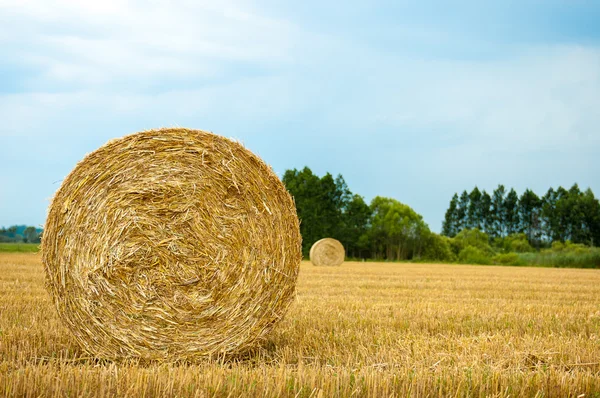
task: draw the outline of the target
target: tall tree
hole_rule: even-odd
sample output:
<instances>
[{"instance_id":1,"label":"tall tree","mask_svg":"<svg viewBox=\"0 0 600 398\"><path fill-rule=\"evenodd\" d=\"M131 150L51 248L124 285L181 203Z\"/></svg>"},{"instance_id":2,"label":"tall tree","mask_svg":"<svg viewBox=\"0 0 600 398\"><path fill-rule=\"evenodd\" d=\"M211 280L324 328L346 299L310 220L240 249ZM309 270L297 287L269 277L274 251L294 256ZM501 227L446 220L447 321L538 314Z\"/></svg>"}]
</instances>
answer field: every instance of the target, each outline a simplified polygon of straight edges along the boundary
<instances>
[{"instance_id":1,"label":"tall tree","mask_svg":"<svg viewBox=\"0 0 600 398\"><path fill-rule=\"evenodd\" d=\"M581 201L581 205L584 215L584 228L588 234L585 242L582 242L594 246L600 246L600 202L595 197L591 189L589 187L582 196Z\"/></svg>"},{"instance_id":2,"label":"tall tree","mask_svg":"<svg viewBox=\"0 0 600 398\"><path fill-rule=\"evenodd\" d=\"M529 242L532 246L539 247L539 242L541 235L541 223L540 216L541 218L542 201L534 192L529 189L526 189L519 199L519 217L521 222L520 225L519 232L525 232Z\"/></svg>"},{"instance_id":3,"label":"tall tree","mask_svg":"<svg viewBox=\"0 0 600 398\"><path fill-rule=\"evenodd\" d=\"M505 216L504 218L505 210L504 200L505 198L505 188L503 185L499 185L494 191L492 195L491 209L493 221L488 235L492 238L501 237L505 235Z\"/></svg>"},{"instance_id":4,"label":"tall tree","mask_svg":"<svg viewBox=\"0 0 600 398\"><path fill-rule=\"evenodd\" d=\"M459 199L457 213L457 225L459 231L463 229L467 228L468 223L467 218L467 214L469 206L469 195L465 189L461 194Z\"/></svg>"},{"instance_id":5,"label":"tall tree","mask_svg":"<svg viewBox=\"0 0 600 398\"><path fill-rule=\"evenodd\" d=\"M369 249L368 244L368 240L366 236L370 225L371 209L360 195L355 194L348 202L344 210L342 218L343 232L340 240L346 249L347 256L352 257L363 257L363 254Z\"/></svg>"},{"instance_id":6,"label":"tall tree","mask_svg":"<svg viewBox=\"0 0 600 398\"><path fill-rule=\"evenodd\" d=\"M7 229L7 236L11 238L16 238L17 236L17 226L12 226Z\"/></svg>"},{"instance_id":7,"label":"tall tree","mask_svg":"<svg viewBox=\"0 0 600 398\"><path fill-rule=\"evenodd\" d=\"M481 196L480 205L480 215L482 222L482 228L485 232L489 234L490 230L493 229L493 224L492 199L488 193L484 190Z\"/></svg>"},{"instance_id":8,"label":"tall tree","mask_svg":"<svg viewBox=\"0 0 600 398\"><path fill-rule=\"evenodd\" d=\"M519 217L518 206L519 198L515 190L511 188L504 201L504 221L505 229L507 236L518 232L520 222Z\"/></svg>"},{"instance_id":9,"label":"tall tree","mask_svg":"<svg viewBox=\"0 0 600 398\"><path fill-rule=\"evenodd\" d=\"M471 229L476 228L481 229L482 224L481 209L480 205L481 199L481 192L476 185L469 195L469 205L467 213L467 222L466 228Z\"/></svg>"},{"instance_id":10,"label":"tall tree","mask_svg":"<svg viewBox=\"0 0 600 398\"><path fill-rule=\"evenodd\" d=\"M546 241L549 244L555 240L558 240L558 218L555 211L558 195L556 191L551 187L541 199L541 215L542 239Z\"/></svg>"},{"instance_id":11,"label":"tall tree","mask_svg":"<svg viewBox=\"0 0 600 398\"><path fill-rule=\"evenodd\" d=\"M444 220L442 224L442 234L449 237L453 237L459 232L458 209L458 196L456 192L452 198L450 202L449 207L446 212Z\"/></svg>"},{"instance_id":12,"label":"tall tree","mask_svg":"<svg viewBox=\"0 0 600 398\"><path fill-rule=\"evenodd\" d=\"M564 242L570 239L571 234L570 223L570 207L569 192L561 186L559 186L556 191L556 198L554 210L554 219L555 223L553 227L553 241L559 241Z\"/></svg>"},{"instance_id":13,"label":"tall tree","mask_svg":"<svg viewBox=\"0 0 600 398\"><path fill-rule=\"evenodd\" d=\"M335 180L330 173L326 173L319 181L319 189L317 197L319 202L318 206L322 237L332 237L340 240L342 222L342 214L348 194L344 190L348 190L342 177L341 182Z\"/></svg>"},{"instance_id":14,"label":"tall tree","mask_svg":"<svg viewBox=\"0 0 600 398\"><path fill-rule=\"evenodd\" d=\"M300 228L303 239L303 254L307 255L313 243L324 237L331 237L338 238L342 233L342 214L349 192L341 175L336 180L328 173L320 179L306 166L303 170L288 170L284 173L283 182L295 201L298 215L301 222Z\"/></svg>"},{"instance_id":15,"label":"tall tree","mask_svg":"<svg viewBox=\"0 0 600 398\"><path fill-rule=\"evenodd\" d=\"M589 228L587 228L586 221L584 193L580 191L578 184L574 184L568 191L568 206L570 209L568 216L569 231L570 233L569 239L575 243L589 243L590 239Z\"/></svg>"},{"instance_id":16,"label":"tall tree","mask_svg":"<svg viewBox=\"0 0 600 398\"><path fill-rule=\"evenodd\" d=\"M23 233L24 241L26 243L39 243L39 235L37 232L35 227L31 226L30 226L25 229Z\"/></svg>"}]
</instances>

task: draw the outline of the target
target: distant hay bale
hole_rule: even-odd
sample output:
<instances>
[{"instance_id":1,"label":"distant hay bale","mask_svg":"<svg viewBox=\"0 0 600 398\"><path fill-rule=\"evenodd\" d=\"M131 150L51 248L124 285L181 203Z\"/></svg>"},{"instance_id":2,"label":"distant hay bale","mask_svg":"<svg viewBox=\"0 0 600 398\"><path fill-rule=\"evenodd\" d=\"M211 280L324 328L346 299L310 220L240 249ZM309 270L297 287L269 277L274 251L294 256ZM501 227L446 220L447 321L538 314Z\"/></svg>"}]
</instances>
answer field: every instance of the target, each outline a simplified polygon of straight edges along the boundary
<instances>
[{"instance_id":1,"label":"distant hay bale","mask_svg":"<svg viewBox=\"0 0 600 398\"><path fill-rule=\"evenodd\" d=\"M240 144L208 132L175 128L146 131L111 141L85 157L65 179L51 203L44 231L42 253L48 287L60 316L85 350L98 357L111 359L134 358L169 361L243 352L261 340L284 315L293 298L301 257L301 238L294 202L271 168Z\"/></svg>"},{"instance_id":2,"label":"distant hay bale","mask_svg":"<svg viewBox=\"0 0 600 398\"><path fill-rule=\"evenodd\" d=\"M345 251L343 245L338 240L331 238L323 238L313 244L310 250L309 256L312 263L317 266L339 266L344 262L345 256Z\"/></svg>"}]
</instances>

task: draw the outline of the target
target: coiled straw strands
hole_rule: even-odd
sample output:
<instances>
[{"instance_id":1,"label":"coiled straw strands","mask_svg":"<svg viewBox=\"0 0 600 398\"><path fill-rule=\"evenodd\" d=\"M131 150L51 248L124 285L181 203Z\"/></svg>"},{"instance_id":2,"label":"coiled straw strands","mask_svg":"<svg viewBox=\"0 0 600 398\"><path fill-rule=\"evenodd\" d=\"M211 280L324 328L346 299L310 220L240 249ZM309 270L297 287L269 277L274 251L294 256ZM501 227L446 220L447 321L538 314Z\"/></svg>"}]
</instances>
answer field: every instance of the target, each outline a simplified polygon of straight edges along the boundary
<instances>
[{"instance_id":1,"label":"coiled straw strands","mask_svg":"<svg viewBox=\"0 0 600 398\"><path fill-rule=\"evenodd\" d=\"M43 236L42 253L48 287L60 316L84 349L95 356L109 359L132 358L169 361L243 352L263 338L284 315L293 298L301 257L301 237L294 203L281 182L266 164L240 144L208 132L177 128L141 132L111 141L85 157L65 179L51 202Z\"/></svg>"},{"instance_id":2,"label":"coiled straw strands","mask_svg":"<svg viewBox=\"0 0 600 398\"><path fill-rule=\"evenodd\" d=\"M323 238L313 244L310 250L309 256L312 263L317 266L339 266L344 262L345 256L345 251L343 245L338 240L331 238Z\"/></svg>"}]
</instances>

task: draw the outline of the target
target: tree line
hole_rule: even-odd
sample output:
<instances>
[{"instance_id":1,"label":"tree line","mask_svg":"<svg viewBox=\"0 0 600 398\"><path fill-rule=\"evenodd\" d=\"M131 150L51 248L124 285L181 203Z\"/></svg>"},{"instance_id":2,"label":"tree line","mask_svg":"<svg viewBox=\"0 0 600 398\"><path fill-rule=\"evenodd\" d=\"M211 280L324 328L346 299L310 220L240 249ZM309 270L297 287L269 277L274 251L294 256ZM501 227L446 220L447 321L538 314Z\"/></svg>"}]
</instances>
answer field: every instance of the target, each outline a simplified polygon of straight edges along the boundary
<instances>
[{"instance_id":1,"label":"tree line","mask_svg":"<svg viewBox=\"0 0 600 398\"><path fill-rule=\"evenodd\" d=\"M319 178L310 168L285 170L282 181L295 200L303 240L302 247L304 256L308 257L311 246L318 240L325 237L336 238L345 246L347 257L380 260L418 260L480 264L493 264L600 267L600 249L595 248L600 240L600 205L590 188L582 192L576 184L568 190L561 188L551 189L541 198L528 188L520 197L513 188L507 191L502 184L490 194L475 187L470 193L465 191L452 197L442 225L442 235L432 232L421 216L409 206L395 199L377 196L369 203L349 189L342 175L335 177L328 173Z\"/></svg>"},{"instance_id":2,"label":"tree line","mask_svg":"<svg viewBox=\"0 0 600 398\"><path fill-rule=\"evenodd\" d=\"M431 232L421 216L408 206L392 198L377 196L368 205L363 197L350 191L342 175L334 177L328 172L322 178L314 174L310 168L306 167L301 170L286 170L282 180L289 192L294 198L298 215L301 222L300 227L303 240L303 254L307 257L312 245L318 240L325 237L331 237L339 240L345 247L347 256L354 258L370 258L384 260L403 260L426 255L428 244L435 234Z\"/></svg>"},{"instance_id":3,"label":"tree line","mask_svg":"<svg viewBox=\"0 0 600 398\"><path fill-rule=\"evenodd\" d=\"M483 193L476 187L469 193L465 190L459 196L456 192L451 199L442 224L442 234L449 237L454 237L463 230L478 229L485 232L492 240L523 232L532 246L537 248L550 246L554 242L569 242L597 247L600 242L600 203L590 188L583 191L575 183L569 190L559 186L557 189L551 188L541 198L530 189L526 189L520 197L512 187L508 192L503 185L499 185L490 195L484 189Z\"/></svg>"},{"instance_id":4,"label":"tree line","mask_svg":"<svg viewBox=\"0 0 600 398\"><path fill-rule=\"evenodd\" d=\"M41 243L41 229L38 229L32 226L18 225L14 225L7 228L0 228L0 242L13 243Z\"/></svg>"}]
</instances>

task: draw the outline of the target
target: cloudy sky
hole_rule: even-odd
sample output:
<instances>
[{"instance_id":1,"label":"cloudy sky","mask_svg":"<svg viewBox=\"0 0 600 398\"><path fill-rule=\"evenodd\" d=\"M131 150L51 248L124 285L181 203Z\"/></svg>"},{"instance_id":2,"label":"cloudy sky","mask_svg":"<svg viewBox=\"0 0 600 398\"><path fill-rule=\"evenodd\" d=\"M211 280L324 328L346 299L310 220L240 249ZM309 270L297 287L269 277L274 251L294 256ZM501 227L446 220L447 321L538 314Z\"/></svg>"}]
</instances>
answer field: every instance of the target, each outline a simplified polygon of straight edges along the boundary
<instances>
[{"instance_id":1,"label":"cloudy sky","mask_svg":"<svg viewBox=\"0 0 600 398\"><path fill-rule=\"evenodd\" d=\"M269 163L280 176L286 169L308 166L317 174L343 174L351 190L370 200L377 195L394 197L417 210L433 230L438 232L452 193L477 186L490 192L500 183L521 193L527 187L542 195L548 188L576 184L600 194L600 2L590 0L418 1L261 1L159 1L0 0L0 227L16 224L43 225L50 197L78 160L110 139L145 129L174 126L204 129L239 140Z\"/></svg>"}]
</instances>

